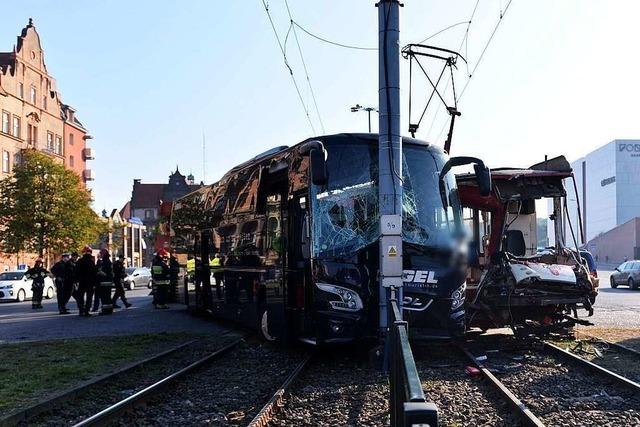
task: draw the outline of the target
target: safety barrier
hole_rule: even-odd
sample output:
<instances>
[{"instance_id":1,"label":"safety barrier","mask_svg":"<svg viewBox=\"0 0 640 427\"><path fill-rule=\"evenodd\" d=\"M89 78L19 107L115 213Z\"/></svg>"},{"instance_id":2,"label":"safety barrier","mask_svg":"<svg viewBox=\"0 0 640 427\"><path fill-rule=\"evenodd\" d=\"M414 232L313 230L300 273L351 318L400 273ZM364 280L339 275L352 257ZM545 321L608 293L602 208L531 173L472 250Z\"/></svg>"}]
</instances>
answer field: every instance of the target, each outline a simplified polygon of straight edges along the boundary
<instances>
[{"instance_id":1,"label":"safety barrier","mask_svg":"<svg viewBox=\"0 0 640 427\"><path fill-rule=\"evenodd\" d=\"M408 336L408 326L406 321L402 320L401 312L397 300L398 291L393 286L390 290L391 294L388 308L389 330L387 347L389 351L390 377L390 414L392 427L407 426L436 427L438 424L437 407L434 403L426 401L414 359Z\"/></svg>"}]
</instances>

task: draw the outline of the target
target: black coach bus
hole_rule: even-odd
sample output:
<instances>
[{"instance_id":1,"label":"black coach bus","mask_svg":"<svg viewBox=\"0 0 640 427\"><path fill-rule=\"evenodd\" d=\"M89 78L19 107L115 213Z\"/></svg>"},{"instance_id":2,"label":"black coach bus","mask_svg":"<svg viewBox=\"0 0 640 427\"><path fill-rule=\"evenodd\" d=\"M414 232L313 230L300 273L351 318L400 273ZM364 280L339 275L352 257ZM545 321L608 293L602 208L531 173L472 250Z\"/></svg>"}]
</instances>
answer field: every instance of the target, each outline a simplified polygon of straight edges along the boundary
<instances>
[{"instance_id":1,"label":"black coach bus","mask_svg":"<svg viewBox=\"0 0 640 427\"><path fill-rule=\"evenodd\" d=\"M316 344L337 343L377 336L379 316L378 266L380 233L378 203L378 134L338 134L313 138L291 147L274 148L232 169L218 182L179 199L174 205L171 221L174 247L181 247L198 256L202 243L209 247L209 258L219 253L223 265L221 285L216 288L214 279L209 293L199 286L189 301L198 308L258 329L266 339L293 338ZM459 335L464 332L464 300L466 248L463 238L461 210L454 176L449 167L472 162L464 157L452 162L439 147L411 138L403 138L403 194L404 312L415 331L441 336ZM486 169L476 158L476 171ZM480 187L487 184L479 178Z\"/></svg>"}]
</instances>

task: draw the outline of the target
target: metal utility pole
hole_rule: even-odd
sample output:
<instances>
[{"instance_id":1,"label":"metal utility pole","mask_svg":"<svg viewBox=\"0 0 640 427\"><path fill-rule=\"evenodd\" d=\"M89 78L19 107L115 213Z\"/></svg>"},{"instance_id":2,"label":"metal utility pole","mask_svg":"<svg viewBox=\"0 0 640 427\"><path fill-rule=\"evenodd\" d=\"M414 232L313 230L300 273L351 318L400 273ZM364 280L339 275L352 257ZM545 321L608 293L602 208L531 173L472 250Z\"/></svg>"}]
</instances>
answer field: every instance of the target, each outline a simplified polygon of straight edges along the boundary
<instances>
[{"instance_id":1,"label":"metal utility pole","mask_svg":"<svg viewBox=\"0 0 640 427\"><path fill-rule=\"evenodd\" d=\"M377 109L373 107L364 107L359 104L354 105L356 106L350 108L350 111L353 112L366 111L368 114L368 130L370 134L371 132L371 112L378 112L378 109Z\"/></svg>"},{"instance_id":2,"label":"metal utility pole","mask_svg":"<svg viewBox=\"0 0 640 427\"><path fill-rule=\"evenodd\" d=\"M399 301L402 302L402 214L402 140L400 130L400 93L399 62L400 55L399 36L399 10L400 4L398 0L381 0L377 3L379 24L379 197L381 236L380 241L379 314L379 325L381 335L385 334L387 327L387 311L389 295L389 287L393 286L399 289Z\"/></svg>"}]
</instances>

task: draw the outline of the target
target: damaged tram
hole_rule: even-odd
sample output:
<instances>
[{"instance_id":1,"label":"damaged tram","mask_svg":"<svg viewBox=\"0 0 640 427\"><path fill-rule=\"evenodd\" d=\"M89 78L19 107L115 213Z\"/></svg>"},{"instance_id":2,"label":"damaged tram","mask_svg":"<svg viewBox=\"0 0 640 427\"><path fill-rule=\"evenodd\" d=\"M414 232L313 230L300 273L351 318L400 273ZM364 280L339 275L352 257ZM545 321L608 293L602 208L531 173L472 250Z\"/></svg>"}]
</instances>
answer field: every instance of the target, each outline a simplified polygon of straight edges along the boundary
<instances>
[{"instance_id":1,"label":"damaged tram","mask_svg":"<svg viewBox=\"0 0 640 427\"><path fill-rule=\"evenodd\" d=\"M576 187L570 164L562 156L522 169L491 169L492 191L487 197L480 194L473 174L457 175L457 181L461 202L472 231L467 282L466 314L468 327L476 327L484 330L497 327L511 327L515 332L525 334L534 333L538 334L573 325L577 322L588 323L577 318L578 310L583 309L591 316L598 289L598 281L577 249L578 233L582 234L579 203L577 221L572 222L576 217L570 214L567 207L567 193L564 186L564 180ZM550 199L552 208L550 218L554 225L555 246L539 250L537 246L536 200Z\"/></svg>"},{"instance_id":2,"label":"damaged tram","mask_svg":"<svg viewBox=\"0 0 640 427\"><path fill-rule=\"evenodd\" d=\"M370 337L377 337L379 321L379 295L378 276L380 228L378 202L378 134L340 134L314 138L291 147L277 147L232 169L220 181L175 201L171 222L175 247L182 247L193 255L220 253L221 264L214 272L221 280L212 279L211 290L195 285L195 295L187 296L192 307L257 328L267 340L290 338L316 344L339 343ZM455 177L450 167L475 162L475 184L486 195L490 190L489 170L479 160L472 158L449 158L439 147L411 138L403 138L403 216L404 308L413 330L422 329L431 334L447 336L464 334L464 288L466 269L466 252L461 211Z\"/></svg>"}]
</instances>

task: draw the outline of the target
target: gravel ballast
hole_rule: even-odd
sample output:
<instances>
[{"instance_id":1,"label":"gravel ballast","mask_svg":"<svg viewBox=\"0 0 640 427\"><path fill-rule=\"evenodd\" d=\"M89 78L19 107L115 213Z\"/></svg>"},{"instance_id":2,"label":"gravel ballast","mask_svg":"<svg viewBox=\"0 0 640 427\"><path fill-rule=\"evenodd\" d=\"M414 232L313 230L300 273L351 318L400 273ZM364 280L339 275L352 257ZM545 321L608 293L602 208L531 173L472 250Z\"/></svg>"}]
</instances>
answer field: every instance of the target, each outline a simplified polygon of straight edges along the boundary
<instances>
[{"instance_id":1,"label":"gravel ballast","mask_svg":"<svg viewBox=\"0 0 640 427\"><path fill-rule=\"evenodd\" d=\"M147 402L144 407L140 407L122 417L116 424L122 426L162 426L185 425L196 426L213 425L217 426L246 425L267 401L301 359L299 352L289 352L258 340L248 340L205 367L195 372L187 378L179 381L167 392Z\"/></svg>"},{"instance_id":2,"label":"gravel ballast","mask_svg":"<svg viewBox=\"0 0 640 427\"><path fill-rule=\"evenodd\" d=\"M519 425L519 420L511 412L507 405L497 392L488 385L480 375L472 377L465 371L467 366L473 366L470 361L463 356L460 351L452 346L437 344L429 350L420 349L417 353L417 365L426 399L437 404L439 411L439 422L441 426L510 426Z\"/></svg>"},{"instance_id":3,"label":"gravel ballast","mask_svg":"<svg viewBox=\"0 0 640 427\"><path fill-rule=\"evenodd\" d=\"M271 426L382 426L389 425L388 403L389 391L387 375L371 366L366 357L340 351L333 354L319 354L314 358L292 387L291 393L286 396L284 405L271 422Z\"/></svg>"},{"instance_id":4,"label":"gravel ballast","mask_svg":"<svg viewBox=\"0 0 640 427\"><path fill-rule=\"evenodd\" d=\"M487 360L483 363L539 418L548 426L633 426L640 425L640 396L635 396L633 392L614 383L605 377L558 356L546 354L538 349L534 350L525 348L487 352L476 346L474 355L487 355ZM500 348L511 348L513 343L507 340Z\"/></svg>"}]
</instances>

